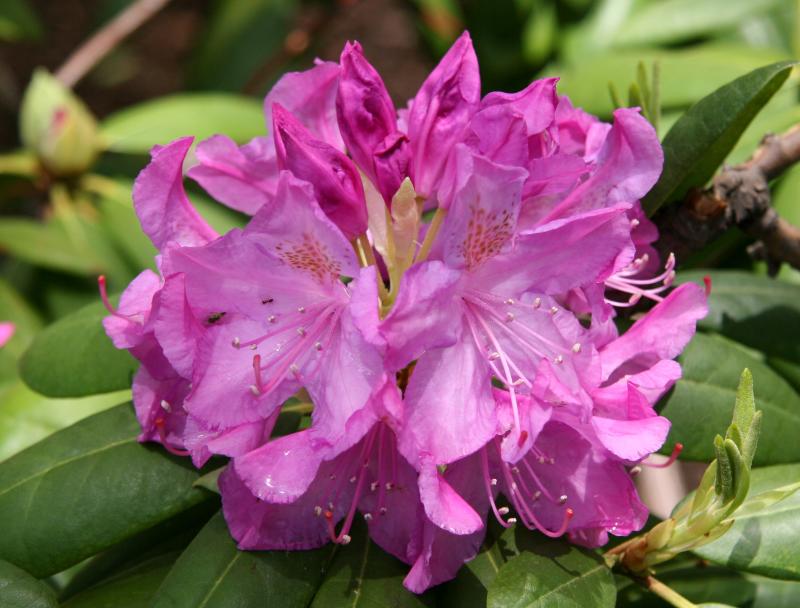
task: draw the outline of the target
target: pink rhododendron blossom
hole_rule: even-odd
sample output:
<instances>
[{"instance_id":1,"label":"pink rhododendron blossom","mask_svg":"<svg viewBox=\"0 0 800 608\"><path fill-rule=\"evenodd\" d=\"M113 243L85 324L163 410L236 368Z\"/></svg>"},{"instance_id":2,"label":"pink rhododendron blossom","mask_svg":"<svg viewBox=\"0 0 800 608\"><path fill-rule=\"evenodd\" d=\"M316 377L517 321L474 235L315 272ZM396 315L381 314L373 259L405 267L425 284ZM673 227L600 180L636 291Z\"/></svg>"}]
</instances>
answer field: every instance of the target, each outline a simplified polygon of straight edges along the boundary
<instances>
[{"instance_id":1,"label":"pink rhododendron blossom","mask_svg":"<svg viewBox=\"0 0 800 608\"><path fill-rule=\"evenodd\" d=\"M398 111L358 43L347 44L338 64L321 62L308 71L285 75L267 96L264 109L271 134L240 147L220 134L200 143L189 175L222 203L253 216L245 227L218 236L193 208L184 190L182 169L191 138L156 148L134 187L134 202L144 230L159 250L158 274L145 270L124 292L116 309L107 301L106 331L118 348L128 349L142 364L134 380L134 401L144 441L159 441L176 454L190 454L198 467L215 454L232 458L219 481L228 528L242 549L309 549L330 542L346 544L360 512L375 543L410 566L405 585L417 593L450 578L479 550L490 515L506 527L517 524L592 547L639 529L648 515L631 480L631 470L662 446L671 427L653 405L681 376L677 357L707 310L701 287L689 283L673 289L675 257L660 261L653 245L659 235L638 204L659 178L663 155L654 130L636 109L618 109L609 125L586 113L556 93L557 79L539 79L518 93L493 92L481 98L477 61L468 33L457 40L405 109ZM278 417L289 409L311 414L300 431L273 437ZM614 317L635 305L642 312L630 329L620 334Z\"/></svg>"}]
</instances>

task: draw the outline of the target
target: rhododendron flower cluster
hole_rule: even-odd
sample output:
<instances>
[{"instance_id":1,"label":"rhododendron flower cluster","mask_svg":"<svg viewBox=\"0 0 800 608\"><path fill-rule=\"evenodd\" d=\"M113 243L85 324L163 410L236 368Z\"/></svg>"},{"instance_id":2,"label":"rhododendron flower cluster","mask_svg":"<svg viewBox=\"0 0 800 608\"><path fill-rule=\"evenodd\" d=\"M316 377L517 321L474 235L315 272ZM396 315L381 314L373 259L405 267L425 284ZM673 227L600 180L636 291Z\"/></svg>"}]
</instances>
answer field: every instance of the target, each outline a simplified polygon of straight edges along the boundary
<instances>
[{"instance_id":1,"label":"rhododendron flower cluster","mask_svg":"<svg viewBox=\"0 0 800 608\"><path fill-rule=\"evenodd\" d=\"M285 75L265 98L269 135L239 147L221 134L198 144L188 175L222 203L252 216L246 227L219 236L194 210L183 188L183 166L193 141L188 137L157 148L134 186L134 203L143 228L159 251L158 273L143 271L126 290L104 326L117 347L127 349L142 362L132 388L143 441L157 441L201 466L214 454L232 458L219 480L226 520L241 549L310 549L331 542L347 544L355 516L366 519L372 540L411 567L404 584L415 593L448 579L479 550L489 517L594 547L643 527L647 514L631 480L632 470L665 442L670 425L652 406L681 375L675 360L706 311L704 290L691 283L672 289L674 259L670 256L663 271L651 246L658 234L637 203L661 174L662 152L654 130L635 109L618 109L610 125L587 114L556 93L556 79L537 80L521 92L481 95L477 61L467 33L459 38L405 108L397 109L358 43L346 45L339 63L319 62L309 71ZM309 426L276 438L273 429L287 399L293 408L312 407ZM655 303L621 336L614 323L615 309L633 306L643 298Z\"/></svg>"}]
</instances>

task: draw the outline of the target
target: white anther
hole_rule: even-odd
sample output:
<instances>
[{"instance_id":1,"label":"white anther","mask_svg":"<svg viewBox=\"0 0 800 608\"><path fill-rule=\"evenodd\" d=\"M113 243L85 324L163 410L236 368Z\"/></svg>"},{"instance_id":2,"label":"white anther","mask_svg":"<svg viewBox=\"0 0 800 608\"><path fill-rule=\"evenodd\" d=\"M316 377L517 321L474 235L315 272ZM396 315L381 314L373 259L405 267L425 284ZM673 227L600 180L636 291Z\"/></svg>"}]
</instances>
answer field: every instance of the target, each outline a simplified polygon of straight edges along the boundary
<instances>
[{"instance_id":1,"label":"white anther","mask_svg":"<svg viewBox=\"0 0 800 608\"><path fill-rule=\"evenodd\" d=\"M498 513L501 515L505 515L509 513L509 508L504 506L505 507L501 507L498 509Z\"/></svg>"},{"instance_id":2,"label":"white anther","mask_svg":"<svg viewBox=\"0 0 800 608\"><path fill-rule=\"evenodd\" d=\"M566 503L568 499L568 496L566 495L561 495L558 502L562 505Z\"/></svg>"},{"instance_id":3,"label":"white anther","mask_svg":"<svg viewBox=\"0 0 800 608\"><path fill-rule=\"evenodd\" d=\"M322 509L321 506L316 506L315 505L314 510L315 515L319 517L322 513Z\"/></svg>"},{"instance_id":4,"label":"white anther","mask_svg":"<svg viewBox=\"0 0 800 608\"><path fill-rule=\"evenodd\" d=\"M380 515L384 515L386 514L388 510L387 507L384 506L379 509L379 511Z\"/></svg>"},{"instance_id":5,"label":"white anther","mask_svg":"<svg viewBox=\"0 0 800 608\"><path fill-rule=\"evenodd\" d=\"M564 358L563 357L562 355L559 355L554 358L554 363L559 364L563 363Z\"/></svg>"},{"instance_id":6,"label":"white anther","mask_svg":"<svg viewBox=\"0 0 800 608\"><path fill-rule=\"evenodd\" d=\"M499 481L495 478L491 478L490 482L491 486L497 486L498 482Z\"/></svg>"},{"instance_id":7,"label":"white anther","mask_svg":"<svg viewBox=\"0 0 800 608\"><path fill-rule=\"evenodd\" d=\"M521 386L519 385L525 384L525 380L523 378L519 378L513 382L512 385L513 386Z\"/></svg>"},{"instance_id":8,"label":"white anther","mask_svg":"<svg viewBox=\"0 0 800 608\"><path fill-rule=\"evenodd\" d=\"M304 306L299 306L297 309L298 313L300 313L302 314L306 312L306 310Z\"/></svg>"},{"instance_id":9,"label":"white anther","mask_svg":"<svg viewBox=\"0 0 800 608\"><path fill-rule=\"evenodd\" d=\"M323 349L323 346L321 342L317 341L314 345L315 350L320 351Z\"/></svg>"},{"instance_id":10,"label":"white anther","mask_svg":"<svg viewBox=\"0 0 800 608\"><path fill-rule=\"evenodd\" d=\"M357 478L354 474L349 480L350 483L355 483L357 479Z\"/></svg>"},{"instance_id":11,"label":"white anther","mask_svg":"<svg viewBox=\"0 0 800 608\"><path fill-rule=\"evenodd\" d=\"M635 476L642 472L642 466L635 466L631 468L630 473L631 476Z\"/></svg>"},{"instance_id":12,"label":"white anther","mask_svg":"<svg viewBox=\"0 0 800 608\"><path fill-rule=\"evenodd\" d=\"M369 522L370 521L372 520L372 514L370 513L365 513L364 516L365 521Z\"/></svg>"},{"instance_id":13,"label":"white anther","mask_svg":"<svg viewBox=\"0 0 800 608\"><path fill-rule=\"evenodd\" d=\"M533 496L535 500L540 498L542 494L543 493L539 490L538 490L534 492Z\"/></svg>"},{"instance_id":14,"label":"white anther","mask_svg":"<svg viewBox=\"0 0 800 608\"><path fill-rule=\"evenodd\" d=\"M250 392L255 396L259 396L261 393L257 386L255 385L250 385L249 388Z\"/></svg>"},{"instance_id":15,"label":"white anther","mask_svg":"<svg viewBox=\"0 0 800 608\"><path fill-rule=\"evenodd\" d=\"M513 305L515 304L515 300L513 298L509 298L504 301L504 303L507 305Z\"/></svg>"},{"instance_id":16,"label":"white anther","mask_svg":"<svg viewBox=\"0 0 800 608\"><path fill-rule=\"evenodd\" d=\"M274 324L276 321L276 316L274 315L270 315L267 319L269 323Z\"/></svg>"},{"instance_id":17,"label":"white anther","mask_svg":"<svg viewBox=\"0 0 800 608\"><path fill-rule=\"evenodd\" d=\"M352 540L350 536L346 534L345 534L341 537L340 544L345 545L349 544Z\"/></svg>"},{"instance_id":18,"label":"white anther","mask_svg":"<svg viewBox=\"0 0 800 608\"><path fill-rule=\"evenodd\" d=\"M515 524L517 523L517 519L513 517L512 517L507 520L506 520L508 524Z\"/></svg>"},{"instance_id":19,"label":"white anther","mask_svg":"<svg viewBox=\"0 0 800 608\"><path fill-rule=\"evenodd\" d=\"M639 226L640 225L640 221L639 220L634 218L630 221L631 228L635 228Z\"/></svg>"},{"instance_id":20,"label":"white anther","mask_svg":"<svg viewBox=\"0 0 800 608\"><path fill-rule=\"evenodd\" d=\"M533 302L533 307L534 309L538 309L541 305L542 301L541 298L537 297L536 297Z\"/></svg>"},{"instance_id":21,"label":"white anther","mask_svg":"<svg viewBox=\"0 0 800 608\"><path fill-rule=\"evenodd\" d=\"M249 348L254 351L258 349L258 345L256 344L252 344Z\"/></svg>"},{"instance_id":22,"label":"white anther","mask_svg":"<svg viewBox=\"0 0 800 608\"><path fill-rule=\"evenodd\" d=\"M577 354L581 352L582 348L582 347L581 343L577 342L572 346L572 351Z\"/></svg>"},{"instance_id":23,"label":"white anther","mask_svg":"<svg viewBox=\"0 0 800 608\"><path fill-rule=\"evenodd\" d=\"M493 351L495 352L493 352L489 354L489 360L492 361L499 359L501 356L499 352Z\"/></svg>"},{"instance_id":24,"label":"white anther","mask_svg":"<svg viewBox=\"0 0 800 608\"><path fill-rule=\"evenodd\" d=\"M332 502L328 502L328 509L332 511L334 510L334 504Z\"/></svg>"},{"instance_id":25,"label":"white anther","mask_svg":"<svg viewBox=\"0 0 800 608\"><path fill-rule=\"evenodd\" d=\"M304 337L306 336L306 332L305 328L301 327L298 327L296 331L297 331L297 333L300 337Z\"/></svg>"},{"instance_id":26,"label":"white anther","mask_svg":"<svg viewBox=\"0 0 800 608\"><path fill-rule=\"evenodd\" d=\"M299 375L299 367L295 364L291 364L289 368L289 370L292 374L296 376Z\"/></svg>"},{"instance_id":27,"label":"white anther","mask_svg":"<svg viewBox=\"0 0 800 608\"><path fill-rule=\"evenodd\" d=\"M391 491L394 487L394 484L391 482L386 482L385 484L385 488L387 491Z\"/></svg>"},{"instance_id":28,"label":"white anther","mask_svg":"<svg viewBox=\"0 0 800 608\"><path fill-rule=\"evenodd\" d=\"M161 400L160 405L163 410L167 412L171 412L171 405L165 400Z\"/></svg>"},{"instance_id":29,"label":"white anther","mask_svg":"<svg viewBox=\"0 0 800 608\"><path fill-rule=\"evenodd\" d=\"M540 456L538 459L538 461L540 464L544 464L546 461L545 457L544 456Z\"/></svg>"},{"instance_id":30,"label":"white anther","mask_svg":"<svg viewBox=\"0 0 800 608\"><path fill-rule=\"evenodd\" d=\"M511 471L518 474L519 472L519 468L515 466L513 467L511 467Z\"/></svg>"},{"instance_id":31,"label":"white anther","mask_svg":"<svg viewBox=\"0 0 800 608\"><path fill-rule=\"evenodd\" d=\"M514 321L515 317L513 313L509 312L508 311L505 318L506 322L510 322Z\"/></svg>"},{"instance_id":32,"label":"white anther","mask_svg":"<svg viewBox=\"0 0 800 608\"><path fill-rule=\"evenodd\" d=\"M232 346L238 349L241 343L241 342L239 337L234 337L232 341Z\"/></svg>"},{"instance_id":33,"label":"white anther","mask_svg":"<svg viewBox=\"0 0 800 608\"><path fill-rule=\"evenodd\" d=\"M334 480L336 479L336 475L335 474L331 474L329 477L330 480Z\"/></svg>"},{"instance_id":34,"label":"white anther","mask_svg":"<svg viewBox=\"0 0 800 608\"><path fill-rule=\"evenodd\" d=\"M560 309L556 306L552 306L549 310L550 314L555 315L559 310Z\"/></svg>"},{"instance_id":35,"label":"white anther","mask_svg":"<svg viewBox=\"0 0 800 608\"><path fill-rule=\"evenodd\" d=\"M512 482L511 485L511 489L512 491L516 491L517 489L517 484L516 482Z\"/></svg>"},{"instance_id":36,"label":"white anther","mask_svg":"<svg viewBox=\"0 0 800 608\"><path fill-rule=\"evenodd\" d=\"M370 485L370 491L375 492L377 489L379 485L379 483L375 481L373 481Z\"/></svg>"}]
</instances>

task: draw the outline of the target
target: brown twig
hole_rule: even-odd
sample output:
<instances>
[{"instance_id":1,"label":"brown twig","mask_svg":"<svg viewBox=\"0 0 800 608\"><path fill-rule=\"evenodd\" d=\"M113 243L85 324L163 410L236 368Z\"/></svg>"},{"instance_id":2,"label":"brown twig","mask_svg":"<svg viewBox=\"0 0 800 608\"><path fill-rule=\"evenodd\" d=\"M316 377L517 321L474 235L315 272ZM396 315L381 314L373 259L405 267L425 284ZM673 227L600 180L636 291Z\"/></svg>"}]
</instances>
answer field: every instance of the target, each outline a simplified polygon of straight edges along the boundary
<instances>
[{"instance_id":1,"label":"brown twig","mask_svg":"<svg viewBox=\"0 0 800 608\"><path fill-rule=\"evenodd\" d=\"M711 242L732 226L737 226L757 241L747 249L753 257L767 262L770 274L776 274L783 262L800 270L800 230L780 217L771 204L770 182L800 160L800 124L781 135L767 135L749 160L736 166L726 167L716 176L708 189L692 191L682 203L665 208L654 218L661 232L660 247L665 251L672 251L681 259Z\"/></svg>"},{"instance_id":2,"label":"brown twig","mask_svg":"<svg viewBox=\"0 0 800 608\"><path fill-rule=\"evenodd\" d=\"M55 76L66 86L72 88L110 51L124 39L165 6L171 0L136 0L105 25L75 51L69 57L56 72Z\"/></svg>"}]
</instances>

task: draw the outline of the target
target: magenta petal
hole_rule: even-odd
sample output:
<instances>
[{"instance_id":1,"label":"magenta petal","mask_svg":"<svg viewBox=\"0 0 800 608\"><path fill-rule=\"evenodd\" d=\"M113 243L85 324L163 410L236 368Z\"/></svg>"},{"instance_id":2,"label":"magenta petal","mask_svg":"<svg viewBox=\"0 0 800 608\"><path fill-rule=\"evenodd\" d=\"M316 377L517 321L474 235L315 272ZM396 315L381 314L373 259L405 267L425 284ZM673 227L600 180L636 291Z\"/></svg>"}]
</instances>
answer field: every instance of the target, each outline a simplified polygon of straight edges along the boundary
<instances>
[{"instance_id":1,"label":"magenta petal","mask_svg":"<svg viewBox=\"0 0 800 608\"><path fill-rule=\"evenodd\" d=\"M151 312L153 298L161 287L161 278L151 270L147 269L143 271L130 283L121 296L116 315L109 315L103 319L103 326L107 334L117 348L124 349L135 347L142 341L145 330L144 326L148 320Z\"/></svg>"},{"instance_id":2,"label":"magenta petal","mask_svg":"<svg viewBox=\"0 0 800 608\"><path fill-rule=\"evenodd\" d=\"M230 457L236 457L251 451L262 445L267 441L273 427L276 415L267 418L250 423L246 423L222 430L210 430L194 417L188 416L184 432L184 442L186 449L191 452L193 464L200 469L212 455L222 455Z\"/></svg>"},{"instance_id":3,"label":"magenta petal","mask_svg":"<svg viewBox=\"0 0 800 608\"><path fill-rule=\"evenodd\" d=\"M405 393L405 399L408 418L400 439L401 451L410 459L421 453L429 453L437 464L454 462L478 450L495 435L496 423L495 405L491 387L490 374L486 355L478 350L469 331L463 331L459 341L452 346L432 350L419 357Z\"/></svg>"},{"instance_id":4,"label":"magenta petal","mask_svg":"<svg viewBox=\"0 0 800 608\"><path fill-rule=\"evenodd\" d=\"M396 111L383 82L378 73L364 57L361 46L357 43L347 43L341 57L341 73L336 104L338 121L344 141L353 160L375 184L387 203L398 189L405 174L408 157L405 135L398 133Z\"/></svg>"},{"instance_id":5,"label":"magenta petal","mask_svg":"<svg viewBox=\"0 0 800 608\"><path fill-rule=\"evenodd\" d=\"M140 173L136 179L133 190L133 202L143 230L158 250L162 249L167 243L174 242L183 246L197 246L202 245L216 238L217 234L201 217L193 207L186 195L183 184L183 163L194 138L188 137L176 140L165 146L155 146L151 152L151 161Z\"/></svg>"},{"instance_id":6,"label":"magenta petal","mask_svg":"<svg viewBox=\"0 0 800 608\"><path fill-rule=\"evenodd\" d=\"M661 448L665 441L671 427L669 420L660 416L654 416L637 420L620 420L598 417L593 417L592 426L601 442L609 451L623 460L632 461L638 461Z\"/></svg>"},{"instance_id":7,"label":"magenta petal","mask_svg":"<svg viewBox=\"0 0 800 608\"><path fill-rule=\"evenodd\" d=\"M552 209L542 221L544 222L589 210L621 203L631 203L643 197L656 182L661 172L663 161L663 152L653 126L634 109L619 109L614 112L614 124L596 158L597 168L592 176L575 189L562 201Z\"/></svg>"},{"instance_id":8,"label":"magenta petal","mask_svg":"<svg viewBox=\"0 0 800 608\"><path fill-rule=\"evenodd\" d=\"M419 475L419 486L420 496L428 518L436 525L442 529L453 534L462 535L474 533L483 527L483 518L451 487L440 473L432 460L428 459L422 463Z\"/></svg>"},{"instance_id":9,"label":"magenta petal","mask_svg":"<svg viewBox=\"0 0 800 608\"><path fill-rule=\"evenodd\" d=\"M6 344L13 336L15 332L15 325L10 322L0 322L0 348Z\"/></svg>"},{"instance_id":10,"label":"magenta petal","mask_svg":"<svg viewBox=\"0 0 800 608\"><path fill-rule=\"evenodd\" d=\"M365 232L367 227L367 213L362 182L357 169L351 160L333 147L313 137L294 116L277 103L273 109L273 118L278 164L281 169L287 169L298 178L309 182L313 187L320 206L327 215L342 231L351 240Z\"/></svg>"},{"instance_id":11,"label":"magenta petal","mask_svg":"<svg viewBox=\"0 0 800 608\"><path fill-rule=\"evenodd\" d=\"M275 503L292 503L304 494L317 474L322 458L320 451L314 447L309 431L305 430L278 438L253 451L234 459L234 467L237 474L252 493L260 499Z\"/></svg>"},{"instance_id":12,"label":"magenta petal","mask_svg":"<svg viewBox=\"0 0 800 608\"><path fill-rule=\"evenodd\" d=\"M403 277L400 290L394 306L381 325L380 330L388 346L386 363L389 370L400 369L430 349L455 343L460 332L460 318L456 288L461 276L460 272L450 269L441 262L433 261L413 266Z\"/></svg>"},{"instance_id":13,"label":"magenta petal","mask_svg":"<svg viewBox=\"0 0 800 608\"><path fill-rule=\"evenodd\" d=\"M204 188L212 196L229 207L252 216L261 206L270 202L274 196L277 185L278 172L273 140L264 137L256 138L246 145L239 147L228 136L216 135L197 144L196 154L199 164L189 169L187 174Z\"/></svg>"},{"instance_id":14,"label":"magenta petal","mask_svg":"<svg viewBox=\"0 0 800 608\"><path fill-rule=\"evenodd\" d=\"M321 547L330 541L324 518L315 516L314 507L320 503L321 497L310 491L298 501L288 504L272 504L261 501L254 496L238 476L233 465L229 465L219 478L219 485L222 496L223 510L224 516L231 534L242 550L306 550Z\"/></svg>"},{"instance_id":15,"label":"magenta petal","mask_svg":"<svg viewBox=\"0 0 800 608\"><path fill-rule=\"evenodd\" d=\"M630 223L626 215L627 206L621 205L551 222L520 236L513 251L497 258L480 270L476 279L486 284L492 284L502 293L518 293L534 289L547 294L558 294L605 279L617 268L621 260L631 260L634 251L630 236ZM581 260L579 265L574 260Z\"/></svg>"},{"instance_id":16,"label":"magenta petal","mask_svg":"<svg viewBox=\"0 0 800 608\"><path fill-rule=\"evenodd\" d=\"M444 259L450 267L474 270L512 245L519 212L522 186L528 172L520 168L500 165L482 156L475 154L464 146L457 146L456 190L440 236L444 243Z\"/></svg>"},{"instance_id":17,"label":"magenta petal","mask_svg":"<svg viewBox=\"0 0 800 608\"><path fill-rule=\"evenodd\" d=\"M449 153L463 135L464 130L478 107L480 99L480 79L477 60L469 34L465 31L457 40L424 82L412 103L408 118L408 132L412 157L409 170L415 189L420 195L428 197L434 195Z\"/></svg>"},{"instance_id":18,"label":"magenta petal","mask_svg":"<svg viewBox=\"0 0 800 608\"><path fill-rule=\"evenodd\" d=\"M523 90L515 93L492 92L485 97L481 104L481 113L485 108L500 107L506 107L513 110L524 118L528 135L534 135L540 133L550 126L554 119L558 102L556 92L556 84L559 78L547 78L534 81Z\"/></svg>"},{"instance_id":19,"label":"magenta petal","mask_svg":"<svg viewBox=\"0 0 800 608\"><path fill-rule=\"evenodd\" d=\"M336 63L318 61L313 68L300 72L290 72L283 75L266 96L264 102L265 121L268 131L273 127L273 106L278 103L294 115L310 132L315 137L341 151L345 150L336 119L336 99L340 68Z\"/></svg>"},{"instance_id":20,"label":"magenta petal","mask_svg":"<svg viewBox=\"0 0 800 608\"><path fill-rule=\"evenodd\" d=\"M627 361L641 359L653 358L670 359L678 355L695 333L696 322L707 314L707 299L702 288L692 283L686 283L678 287L619 338L606 345L600 352L604 378L608 378L618 368Z\"/></svg>"},{"instance_id":21,"label":"magenta petal","mask_svg":"<svg viewBox=\"0 0 800 608\"><path fill-rule=\"evenodd\" d=\"M198 341L202 333L202 326L193 315L186 297L184 274L176 274L167 278L158 296L159 303L153 327L155 335L167 359L179 374L186 378L192 378L194 358Z\"/></svg>"}]
</instances>

